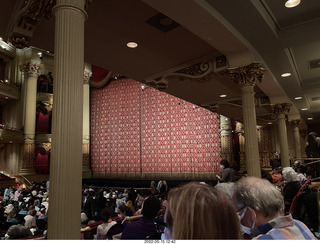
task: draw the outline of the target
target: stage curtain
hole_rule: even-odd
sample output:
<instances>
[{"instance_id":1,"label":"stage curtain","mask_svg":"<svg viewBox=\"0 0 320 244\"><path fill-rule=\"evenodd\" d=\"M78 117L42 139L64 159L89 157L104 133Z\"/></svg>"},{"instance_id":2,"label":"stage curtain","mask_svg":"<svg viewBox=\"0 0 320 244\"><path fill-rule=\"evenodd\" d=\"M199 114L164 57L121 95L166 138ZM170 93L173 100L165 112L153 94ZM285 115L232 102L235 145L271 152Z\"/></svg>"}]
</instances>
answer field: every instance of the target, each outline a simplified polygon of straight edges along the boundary
<instances>
[{"instance_id":1,"label":"stage curtain","mask_svg":"<svg viewBox=\"0 0 320 244\"><path fill-rule=\"evenodd\" d=\"M107 86L100 89L91 88L91 116L90 120L91 132L91 167L93 172L118 173L128 173L137 174L155 172L171 174L172 173L195 173L214 172L218 171L220 156L219 115L170 95L150 87L144 90L141 89L141 83L128 78L111 81Z\"/></svg>"}]
</instances>

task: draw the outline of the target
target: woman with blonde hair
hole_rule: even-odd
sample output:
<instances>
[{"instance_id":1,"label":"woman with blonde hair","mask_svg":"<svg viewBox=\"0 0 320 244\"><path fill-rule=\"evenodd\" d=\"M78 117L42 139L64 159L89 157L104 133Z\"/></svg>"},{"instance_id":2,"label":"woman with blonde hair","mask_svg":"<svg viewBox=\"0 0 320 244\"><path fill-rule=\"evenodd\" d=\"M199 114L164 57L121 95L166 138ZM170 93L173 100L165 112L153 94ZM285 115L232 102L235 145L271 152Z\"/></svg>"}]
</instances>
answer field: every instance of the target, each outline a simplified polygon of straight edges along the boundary
<instances>
[{"instance_id":1,"label":"woman with blonde hair","mask_svg":"<svg viewBox=\"0 0 320 244\"><path fill-rule=\"evenodd\" d=\"M229 200L225 194L206 184L194 182L191 182L180 187L170 190L168 194L168 205L165 216L166 225L167 231L165 231L165 239L175 239L179 240L196 239L241 239L239 219L234 208L233 203Z\"/></svg>"}]
</instances>

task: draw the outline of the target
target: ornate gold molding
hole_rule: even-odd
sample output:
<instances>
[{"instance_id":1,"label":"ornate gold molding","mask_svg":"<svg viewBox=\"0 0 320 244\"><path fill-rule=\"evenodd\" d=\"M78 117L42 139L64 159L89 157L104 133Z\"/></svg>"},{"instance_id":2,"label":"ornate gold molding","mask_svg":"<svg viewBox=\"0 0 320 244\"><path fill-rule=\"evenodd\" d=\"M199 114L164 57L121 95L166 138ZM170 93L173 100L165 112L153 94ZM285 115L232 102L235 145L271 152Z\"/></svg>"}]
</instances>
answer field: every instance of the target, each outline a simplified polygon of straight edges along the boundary
<instances>
[{"instance_id":1,"label":"ornate gold molding","mask_svg":"<svg viewBox=\"0 0 320 244\"><path fill-rule=\"evenodd\" d=\"M52 15L52 10L57 0L27 0L25 1L21 1L21 4L15 15L14 22L15 23L11 23L12 28L9 40L15 47L21 49L29 46L30 40L34 31L39 23L48 20Z\"/></svg>"},{"instance_id":2,"label":"ornate gold molding","mask_svg":"<svg viewBox=\"0 0 320 244\"><path fill-rule=\"evenodd\" d=\"M290 110L290 105L292 104L288 103L281 103L283 104L279 104L271 105L272 113L276 114L277 115L282 114L286 115L288 114Z\"/></svg>"},{"instance_id":3,"label":"ornate gold molding","mask_svg":"<svg viewBox=\"0 0 320 244\"><path fill-rule=\"evenodd\" d=\"M31 76L35 76L39 75L40 70L43 68L43 64L41 64L30 62L28 62L24 64L20 67L21 71L25 72L27 75Z\"/></svg>"},{"instance_id":4,"label":"ornate gold molding","mask_svg":"<svg viewBox=\"0 0 320 244\"><path fill-rule=\"evenodd\" d=\"M257 79L260 83L261 82L263 77L263 71L265 71L265 67L264 69L261 64L257 63L253 63L251 64L246 66L242 66L233 68L228 68L229 74L230 74L230 78L236 83L243 85L245 84L254 86Z\"/></svg>"},{"instance_id":5,"label":"ornate gold molding","mask_svg":"<svg viewBox=\"0 0 320 244\"><path fill-rule=\"evenodd\" d=\"M23 153L23 158L22 165L21 169L28 170L32 170L34 169L35 149L35 144L31 143L26 143L24 144Z\"/></svg>"}]
</instances>

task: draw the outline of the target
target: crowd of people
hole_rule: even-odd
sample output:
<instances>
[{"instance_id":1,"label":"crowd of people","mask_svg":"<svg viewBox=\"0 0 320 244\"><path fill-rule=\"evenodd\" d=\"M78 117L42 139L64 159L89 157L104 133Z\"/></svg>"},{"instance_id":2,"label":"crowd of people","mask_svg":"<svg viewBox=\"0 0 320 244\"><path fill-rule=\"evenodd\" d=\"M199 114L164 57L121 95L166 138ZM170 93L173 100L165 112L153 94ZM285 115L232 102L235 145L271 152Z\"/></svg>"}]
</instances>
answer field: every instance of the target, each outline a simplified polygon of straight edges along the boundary
<instances>
[{"instance_id":1,"label":"crowd of people","mask_svg":"<svg viewBox=\"0 0 320 244\"><path fill-rule=\"evenodd\" d=\"M317 239L319 225L316 192L309 189L310 179L304 172L303 163L296 161L292 167L287 167L280 171L281 179L284 183L281 187L273 182L272 176L266 177L262 173L262 178L246 176L236 180L234 173L227 160L222 160L221 172L216 185L193 181L169 188L165 180L161 179L158 183L152 181L149 189L117 188L90 186L83 186L82 193L82 199L81 222L78 227L84 229L89 226L96 226L96 231L92 239L101 240L134 240L158 239L169 240L202 239L230 239L234 240L247 239L277 240L282 239L313 240ZM48 195L49 191L46 182L40 184L34 183L28 190L18 187L8 187L0 192L2 197L0 211L2 230L6 230L2 239L19 239L27 237L46 234L47 228Z\"/></svg>"}]
</instances>

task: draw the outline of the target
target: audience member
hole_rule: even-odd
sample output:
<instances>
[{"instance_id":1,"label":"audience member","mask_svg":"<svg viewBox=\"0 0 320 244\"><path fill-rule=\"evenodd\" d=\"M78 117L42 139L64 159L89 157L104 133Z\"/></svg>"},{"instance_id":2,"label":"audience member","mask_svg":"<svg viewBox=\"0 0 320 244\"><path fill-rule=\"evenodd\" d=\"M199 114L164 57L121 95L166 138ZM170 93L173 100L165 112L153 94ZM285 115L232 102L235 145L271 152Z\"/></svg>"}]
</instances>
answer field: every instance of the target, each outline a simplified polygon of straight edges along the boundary
<instances>
[{"instance_id":1,"label":"audience member","mask_svg":"<svg viewBox=\"0 0 320 244\"><path fill-rule=\"evenodd\" d=\"M21 220L18 225L13 225L8 229L6 234L5 237L6 240L10 240L23 238L32 236L32 231L31 233L30 229L25 226L24 225L24 220Z\"/></svg>"},{"instance_id":2,"label":"audience member","mask_svg":"<svg viewBox=\"0 0 320 244\"><path fill-rule=\"evenodd\" d=\"M28 211L28 216L27 214L24 218L25 222L25 226L30 229L30 228L35 227L36 227L36 213L37 213L35 209L32 209Z\"/></svg>"},{"instance_id":3,"label":"audience member","mask_svg":"<svg viewBox=\"0 0 320 244\"><path fill-rule=\"evenodd\" d=\"M217 176L219 182L234 182L235 180L235 176L234 171L230 166L229 162L225 159L220 161L220 165L222 173L222 176L216 175L216 178Z\"/></svg>"},{"instance_id":4,"label":"audience member","mask_svg":"<svg viewBox=\"0 0 320 244\"><path fill-rule=\"evenodd\" d=\"M110 210L108 208L104 208L101 212L101 218L104 223L99 225L97 228L97 235L96 239L100 240L104 240L107 239L107 234L111 227L117 224L117 222L116 221L112 221L111 216Z\"/></svg>"},{"instance_id":5,"label":"audience member","mask_svg":"<svg viewBox=\"0 0 320 244\"><path fill-rule=\"evenodd\" d=\"M130 223L128 223L122 233L121 239L135 239L139 240L150 239L160 239L160 235L157 231L156 227L154 223L154 220L157 215L160 208L161 203L159 199L157 197L153 196L148 196L143 203L141 212L143 216L139 219Z\"/></svg>"},{"instance_id":6,"label":"audience member","mask_svg":"<svg viewBox=\"0 0 320 244\"><path fill-rule=\"evenodd\" d=\"M165 219L167 226L167 231L165 231L165 239L185 240L190 239L240 239L240 226L238 217L234 209L232 202L228 199L227 195L206 184L202 184L195 182L191 182L180 187L170 190L168 194L168 207L165 215Z\"/></svg>"},{"instance_id":7,"label":"audience member","mask_svg":"<svg viewBox=\"0 0 320 244\"><path fill-rule=\"evenodd\" d=\"M313 132L312 132L308 134L305 151L308 158L316 158L320 157L319 141L317 139L317 133Z\"/></svg>"},{"instance_id":8,"label":"audience member","mask_svg":"<svg viewBox=\"0 0 320 244\"><path fill-rule=\"evenodd\" d=\"M282 167L278 167L274 169L271 174L272 179L272 183L277 184L275 183L279 183L283 180L282 171Z\"/></svg>"},{"instance_id":9,"label":"audience member","mask_svg":"<svg viewBox=\"0 0 320 244\"><path fill-rule=\"evenodd\" d=\"M238 214L240 215L241 226L243 231L248 234L254 239L265 240L296 240L294 239L303 240L307 240L316 239L306 225L299 221L293 219L291 215L284 216L284 203L282 195L276 188L276 187L266 180L253 177L244 177L235 183L234 194L234 199Z\"/></svg>"}]
</instances>

